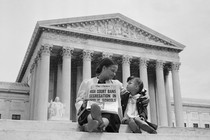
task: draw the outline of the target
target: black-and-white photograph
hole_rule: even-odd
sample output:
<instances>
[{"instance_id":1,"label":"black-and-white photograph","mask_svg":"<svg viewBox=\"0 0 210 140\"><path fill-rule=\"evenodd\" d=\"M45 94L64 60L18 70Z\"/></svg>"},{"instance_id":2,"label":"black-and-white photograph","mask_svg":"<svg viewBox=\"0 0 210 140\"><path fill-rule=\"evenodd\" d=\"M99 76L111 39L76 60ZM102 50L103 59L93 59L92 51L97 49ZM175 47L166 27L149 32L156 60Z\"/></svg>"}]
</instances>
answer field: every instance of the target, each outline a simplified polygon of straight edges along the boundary
<instances>
[{"instance_id":1,"label":"black-and-white photograph","mask_svg":"<svg viewBox=\"0 0 210 140\"><path fill-rule=\"evenodd\" d=\"M89 140L143 139L147 140L158 139L165 140L171 139L175 140L194 139L206 140L210 138L210 63L210 47L208 42L210 38L210 0L205 0L0 0L0 91L0 140L68 140L72 139Z\"/></svg>"}]
</instances>

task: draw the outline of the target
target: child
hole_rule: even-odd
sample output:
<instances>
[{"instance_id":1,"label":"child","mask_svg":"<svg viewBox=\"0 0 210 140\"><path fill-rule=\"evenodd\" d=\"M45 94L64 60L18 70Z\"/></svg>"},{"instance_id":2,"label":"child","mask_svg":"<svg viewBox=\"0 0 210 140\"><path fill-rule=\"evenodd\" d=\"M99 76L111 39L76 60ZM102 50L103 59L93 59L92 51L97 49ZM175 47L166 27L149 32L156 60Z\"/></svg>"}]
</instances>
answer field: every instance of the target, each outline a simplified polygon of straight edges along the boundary
<instances>
[{"instance_id":1,"label":"child","mask_svg":"<svg viewBox=\"0 0 210 140\"><path fill-rule=\"evenodd\" d=\"M140 78L131 76L127 80L128 84L127 87L128 93L121 95L121 101L122 109L124 116L121 123L128 124L130 128L133 133L141 133L141 129L147 132L152 134L156 134L157 125L151 123L147 121L147 107L149 102L149 98L146 95L146 91L147 90L143 89L143 83L141 79Z\"/></svg>"}]
</instances>

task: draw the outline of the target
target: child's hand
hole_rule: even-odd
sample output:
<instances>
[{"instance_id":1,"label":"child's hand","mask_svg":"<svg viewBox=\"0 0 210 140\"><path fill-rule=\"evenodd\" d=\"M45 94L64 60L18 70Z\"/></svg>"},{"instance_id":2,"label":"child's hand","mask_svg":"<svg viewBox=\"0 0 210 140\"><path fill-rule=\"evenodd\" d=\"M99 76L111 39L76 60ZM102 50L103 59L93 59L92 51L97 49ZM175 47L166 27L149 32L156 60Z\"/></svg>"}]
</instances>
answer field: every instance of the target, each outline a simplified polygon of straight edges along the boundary
<instances>
[{"instance_id":1,"label":"child's hand","mask_svg":"<svg viewBox=\"0 0 210 140\"><path fill-rule=\"evenodd\" d=\"M84 100L82 106L84 108L86 108L87 104L87 100Z\"/></svg>"},{"instance_id":2,"label":"child's hand","mask_svg":"<svg viewBox=\"0 0 210 140\"><path fill-rule=\"evenodd\" d=\"M140 119L144 121L145 121L144 117L141 116Z\"/></svg>"},{"instance_id":3,"label":"child's hand","mask_svg":"<svg viewBox=\"0 0 210 140\"><path fill-rule=\"evenodd\" d=\"M129 93L126 89L123 89L120 93L120 95L125 95L123 94Z\"/></svg>"}]
</instances>

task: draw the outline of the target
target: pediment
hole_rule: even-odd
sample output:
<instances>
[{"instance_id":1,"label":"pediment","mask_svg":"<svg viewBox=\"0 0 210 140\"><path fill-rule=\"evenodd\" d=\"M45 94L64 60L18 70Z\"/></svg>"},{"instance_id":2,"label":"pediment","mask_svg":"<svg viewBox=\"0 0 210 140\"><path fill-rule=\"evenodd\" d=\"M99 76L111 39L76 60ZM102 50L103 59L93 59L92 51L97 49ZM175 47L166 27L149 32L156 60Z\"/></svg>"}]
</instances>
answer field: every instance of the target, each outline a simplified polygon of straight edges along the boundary
<instances>
[{"instance_id":1,"label":"pediment","mask_svg":"<svg viewBox=\"0 0 210 140\"><path fill-rule=\"evenodd\" d=\"M165 36L158 33L153 30L122 15L117 13L117 14L104 15L100 16L93 16L77 18L72 18L68 19L58 20L57 23L53 23L53 22L52 20L48 26L51 26L68 30L76 30L81 31L87 33L91 33L97 35L103 35L125 39L130 39L139 41L143 42L161 44L176 47L180 49L180 48L184 49L184 45L181 44ZM56 20L54 20L54 22L56 22Z\"/></svg>"}]
</instances>

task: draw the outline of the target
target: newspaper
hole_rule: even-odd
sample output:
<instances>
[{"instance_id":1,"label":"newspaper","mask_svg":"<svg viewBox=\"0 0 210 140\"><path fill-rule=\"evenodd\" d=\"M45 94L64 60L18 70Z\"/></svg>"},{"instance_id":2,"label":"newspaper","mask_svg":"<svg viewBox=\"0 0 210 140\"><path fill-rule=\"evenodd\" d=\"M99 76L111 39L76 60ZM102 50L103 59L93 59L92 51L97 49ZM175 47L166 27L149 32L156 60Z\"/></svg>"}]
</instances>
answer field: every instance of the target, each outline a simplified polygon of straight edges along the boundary
<instances>
[{"instance_id":1,"label":"newspaper","mask_svg":"<svg viewBox=\"0 0 210 140\"><path fill-rule=\"evenodd\" d=\"M102 113L103 112L106 112L118 114L118 110L120 106L119 107L120 97L120 93L119 86L112 84L95 84L97 85L92 85L89 90L88 97L87 109L88 108L90 108L93 103L94 103L98 104L101 108Z\"/></svg>"}]
</instances>

